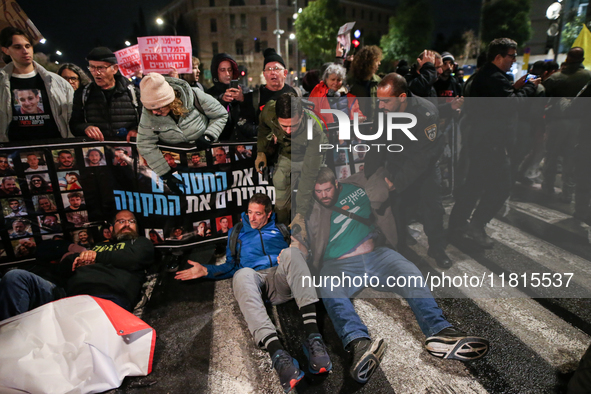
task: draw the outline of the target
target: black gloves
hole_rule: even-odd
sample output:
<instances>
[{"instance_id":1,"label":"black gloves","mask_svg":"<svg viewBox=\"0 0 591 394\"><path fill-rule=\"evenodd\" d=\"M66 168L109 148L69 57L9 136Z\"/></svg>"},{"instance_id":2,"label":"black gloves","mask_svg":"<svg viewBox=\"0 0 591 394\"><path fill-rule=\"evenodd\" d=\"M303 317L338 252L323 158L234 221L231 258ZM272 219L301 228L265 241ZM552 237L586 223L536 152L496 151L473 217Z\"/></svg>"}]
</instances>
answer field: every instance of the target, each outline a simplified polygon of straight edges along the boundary
<instances>
[{"instance_id":1,"label":"black gloves","mask_svg":"<svg viewBox=\"0 0 591 394\"><path fill-rule=\"evenodd\" d=\"M196 144L196 145L199 150L208 149L209 149L212 143L215 142L215 138L212 137L206 134L203 135L197 139Z\"/></svg>"},{"instance_id":2,"label":"black gloves","mask_svg":"<svg viewBox=\"0 0 591 394\"><path fill-rule=\"evenodd\" d=\"M184 194L183 190L185 185L184 186L184 182L173 175L173 171L172 168L169 172L162 176L162 178L172 193L179 195Z\"/></svg>"}]
</instances>

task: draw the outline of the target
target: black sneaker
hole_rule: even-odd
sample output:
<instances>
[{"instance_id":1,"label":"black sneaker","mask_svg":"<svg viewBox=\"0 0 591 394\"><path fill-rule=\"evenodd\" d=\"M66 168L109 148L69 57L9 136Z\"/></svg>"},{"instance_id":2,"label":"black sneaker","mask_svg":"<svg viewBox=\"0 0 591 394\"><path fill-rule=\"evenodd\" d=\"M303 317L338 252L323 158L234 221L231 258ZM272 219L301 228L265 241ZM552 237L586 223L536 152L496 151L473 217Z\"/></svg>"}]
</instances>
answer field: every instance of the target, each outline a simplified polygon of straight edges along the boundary
<instances>
[{"instance_id":1,"label":"black sneaker","mask_svg":"<svg viewBox=\"0 0 591 394\"><path fill-rule=\"evenodd\" d=\"M442 248L429 248L428 251L428 256L432 257L436 262L439 267L445 269L450 268L452 265L452 261Z\"/></svg>"},{"instance_id":2,"label":"black sneaker","mask_svg":"<svg viewBox=\"0 0 591 394\"><path fill-rule=\"evenodd\" d=\"M296 359L292 358L287 351L280 349L272 356L272 367L276 370L285 393L289 393L300 381L304 376L304 372L299 369L299 364Z\"/></svg>"},{"instance_id":3,"label":"black sneaker","mask_svg":"<svg viewBox=\"0 0 591 394\"><path fill-rule=\"evenodd\" d=\"M354 380L363 384L368 381L379 365L384 355L387 345L383 339L370 340L366 338L362 338L353 345L351 350L350 350L353 355L353 360L350 372Z\"/></svg>"},{"instance_id":4,"label":"black sneaker","mask_svg":"<svg viewBox=\"0 0 591 394\"><path fill-rule=\"evenodd\" d=\"M329 372L332 368L332 364L325 345L320 334L312 334L303 342L303 350L309 362L309 371L313 374L317 374Z\"/></svg>"},{"instance_id":5,"label":"black sneaker","mask_svg":"<svg viewBox=\"0 0 591 394\"><path fill-rule=\"evenodd\" d=\"M493 239L489 236L487 234L484 227L478 227L472 224L470 224L466 233L467 236L474 241L480 246L487 249L491 248L495 245Z\"/></svg>"},{"instance_id":6,"label":"black sneaker","mask_svg":"<svg viewBox=\"0 0 591 394\"><path fill-rule=\"evenodd\" d=\"M478 359L485 356L488 352L489 348L489 342L484 338L469 336L465 333L460 331L454 327L449 327L442 330L433 336L426 339L425 346L428 352L435 357L463 361L469 361Z\"/></svg>"}]
</instances>

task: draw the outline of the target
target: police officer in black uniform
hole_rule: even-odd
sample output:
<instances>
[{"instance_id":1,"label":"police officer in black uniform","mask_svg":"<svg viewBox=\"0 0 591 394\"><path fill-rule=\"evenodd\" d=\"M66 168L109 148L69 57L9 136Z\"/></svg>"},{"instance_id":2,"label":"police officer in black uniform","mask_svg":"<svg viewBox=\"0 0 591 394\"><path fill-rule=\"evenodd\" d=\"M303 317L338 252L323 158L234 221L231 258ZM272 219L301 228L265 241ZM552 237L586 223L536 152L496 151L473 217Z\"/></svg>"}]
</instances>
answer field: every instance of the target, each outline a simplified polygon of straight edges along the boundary
<instances>
[{"instance_id":1,"label":"police officer in black uniform","mask_svg":"<svg viewBox=\"0 0 591 394\"><path fill-rule=\"evenodd\" d=\"M515 61L517 42L507 38L500 38L492 41L489 45L486 63L475 76L470 89L470 96L484 98L465 103L468 143L464 148L468 150L469 168L464 185L457 189L455 204L450 215L449 224L450 233L458 239L469 238L483 248L491 248L494 241L485 233L485 226L503 206L509 195L512 186L509 153L513 147L519 111L524 109L528 103L525 98L535 96L537 87L541 80L540 78L527 81L525 75L513 84L507 75Z\"/></svg>"},{"instance_id":2,"label":"police officer in black uniform","mask_svg":"<svg viewBox=\"0 0 591 394\"><path fill-rule=\"evenodd\" d=\"M393 130L391 142L387 140L387 133L385 129L381 137L374 143L387 145L398 144L404 148L401 152L390 152L382 147L379 152L373 152L366 156L364 171L367 178L371 177L380 166L384 166L389 174L386 180L390 190L390 204L395 215L398 234L398 248L401 253L405 252L407 227L411 215L418 212L429 242L429 254L441 268L451 268L452 262L445 252L446 240L443 225L444 210L440 199L440 182L438 174L438 161L443 149L443 140L438 128L438 111L435 105L426 99L414 96L409 92L405 78L394 72L384 77L378 86L377 96L380 100L379 107L385 118L389 112L406 112L416 116L417 124L409 130L418 139L414 142L400 130ZM400 123L406 121L401 119ZM388 123L384 120L384 125Z\"/></svg>"}]
</instances>

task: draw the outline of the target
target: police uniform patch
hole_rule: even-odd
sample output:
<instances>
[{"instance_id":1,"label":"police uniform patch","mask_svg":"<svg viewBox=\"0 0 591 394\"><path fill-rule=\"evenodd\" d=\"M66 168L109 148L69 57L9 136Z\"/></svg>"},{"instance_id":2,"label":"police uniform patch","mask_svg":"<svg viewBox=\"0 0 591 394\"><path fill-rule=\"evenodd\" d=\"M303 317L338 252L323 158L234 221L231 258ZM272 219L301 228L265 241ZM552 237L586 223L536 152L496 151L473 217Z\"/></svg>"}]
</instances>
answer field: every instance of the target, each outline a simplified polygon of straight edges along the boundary
<instances>
[{"instance_id":1,"label":"police uniform patch","mask_svg":"<svg viewBox=\"0 0 591 394\"><path fill-rule=\"evenodd\" d=\"M433 124L425 128L425 133L427 137L430 141L434 141L436 137L437 133L437 125L435 124Z\"/></svg>"}]
</instances>

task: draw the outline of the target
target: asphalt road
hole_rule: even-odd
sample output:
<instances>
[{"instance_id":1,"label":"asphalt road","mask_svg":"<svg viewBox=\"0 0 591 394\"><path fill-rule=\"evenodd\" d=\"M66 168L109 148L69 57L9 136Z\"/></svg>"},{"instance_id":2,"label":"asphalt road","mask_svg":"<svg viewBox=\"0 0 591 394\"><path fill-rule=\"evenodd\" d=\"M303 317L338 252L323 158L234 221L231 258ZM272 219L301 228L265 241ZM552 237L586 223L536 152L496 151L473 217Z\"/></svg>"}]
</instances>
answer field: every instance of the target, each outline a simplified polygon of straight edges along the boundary
<instances>
[{"instance_id":1,"label":"asphalt road","mask_svg":"<svg viewBox=\"0 0 591 394\"><path fill-rule=\"evenodd\" d=\"M484 359L469 363L441 360L430 356L423 348L424 338L406 301L398 297L378 298L370 290L354 301L356 309L374 337L384 338L389 346L380 368L366 385L357 384L348 374L349 359L325 312L320 310L321 329L334 365L333 372L323 376L307 376L297 387L297 393L427 393L431 394L498 393L564 393L567 383L591 341L591 246L589 242L589 228L571 218L573 205L562 204L543 196L537 187L519 188L507 205L486 228L496 243L492 249L483 251L466 241L449 245L447 251L455 262L445 275L487 278L476 286L434 288L433 294L450 322L466 332L488 338L492 349ZM156 287L142 318L156 329L158 335L152 375L140 378L127 378L122 387L113 393L282 393L267 354L255 346L232 294L230 281L178 283L167 273ZM268 309L288 351L304 365L306 361L300 343L302 330L295 302ZM406 257L417 265L425 276L441 275L441 271L427 254L427 239L422 233ZM574 273L568 285L535 286L535 274ZM525 275L527 282L519 281L508 282L511 274ZM421 225L417 223L411 227L422 231ZM452 201L446 202L448 213Z\"/></svg>"}]
</instances>

